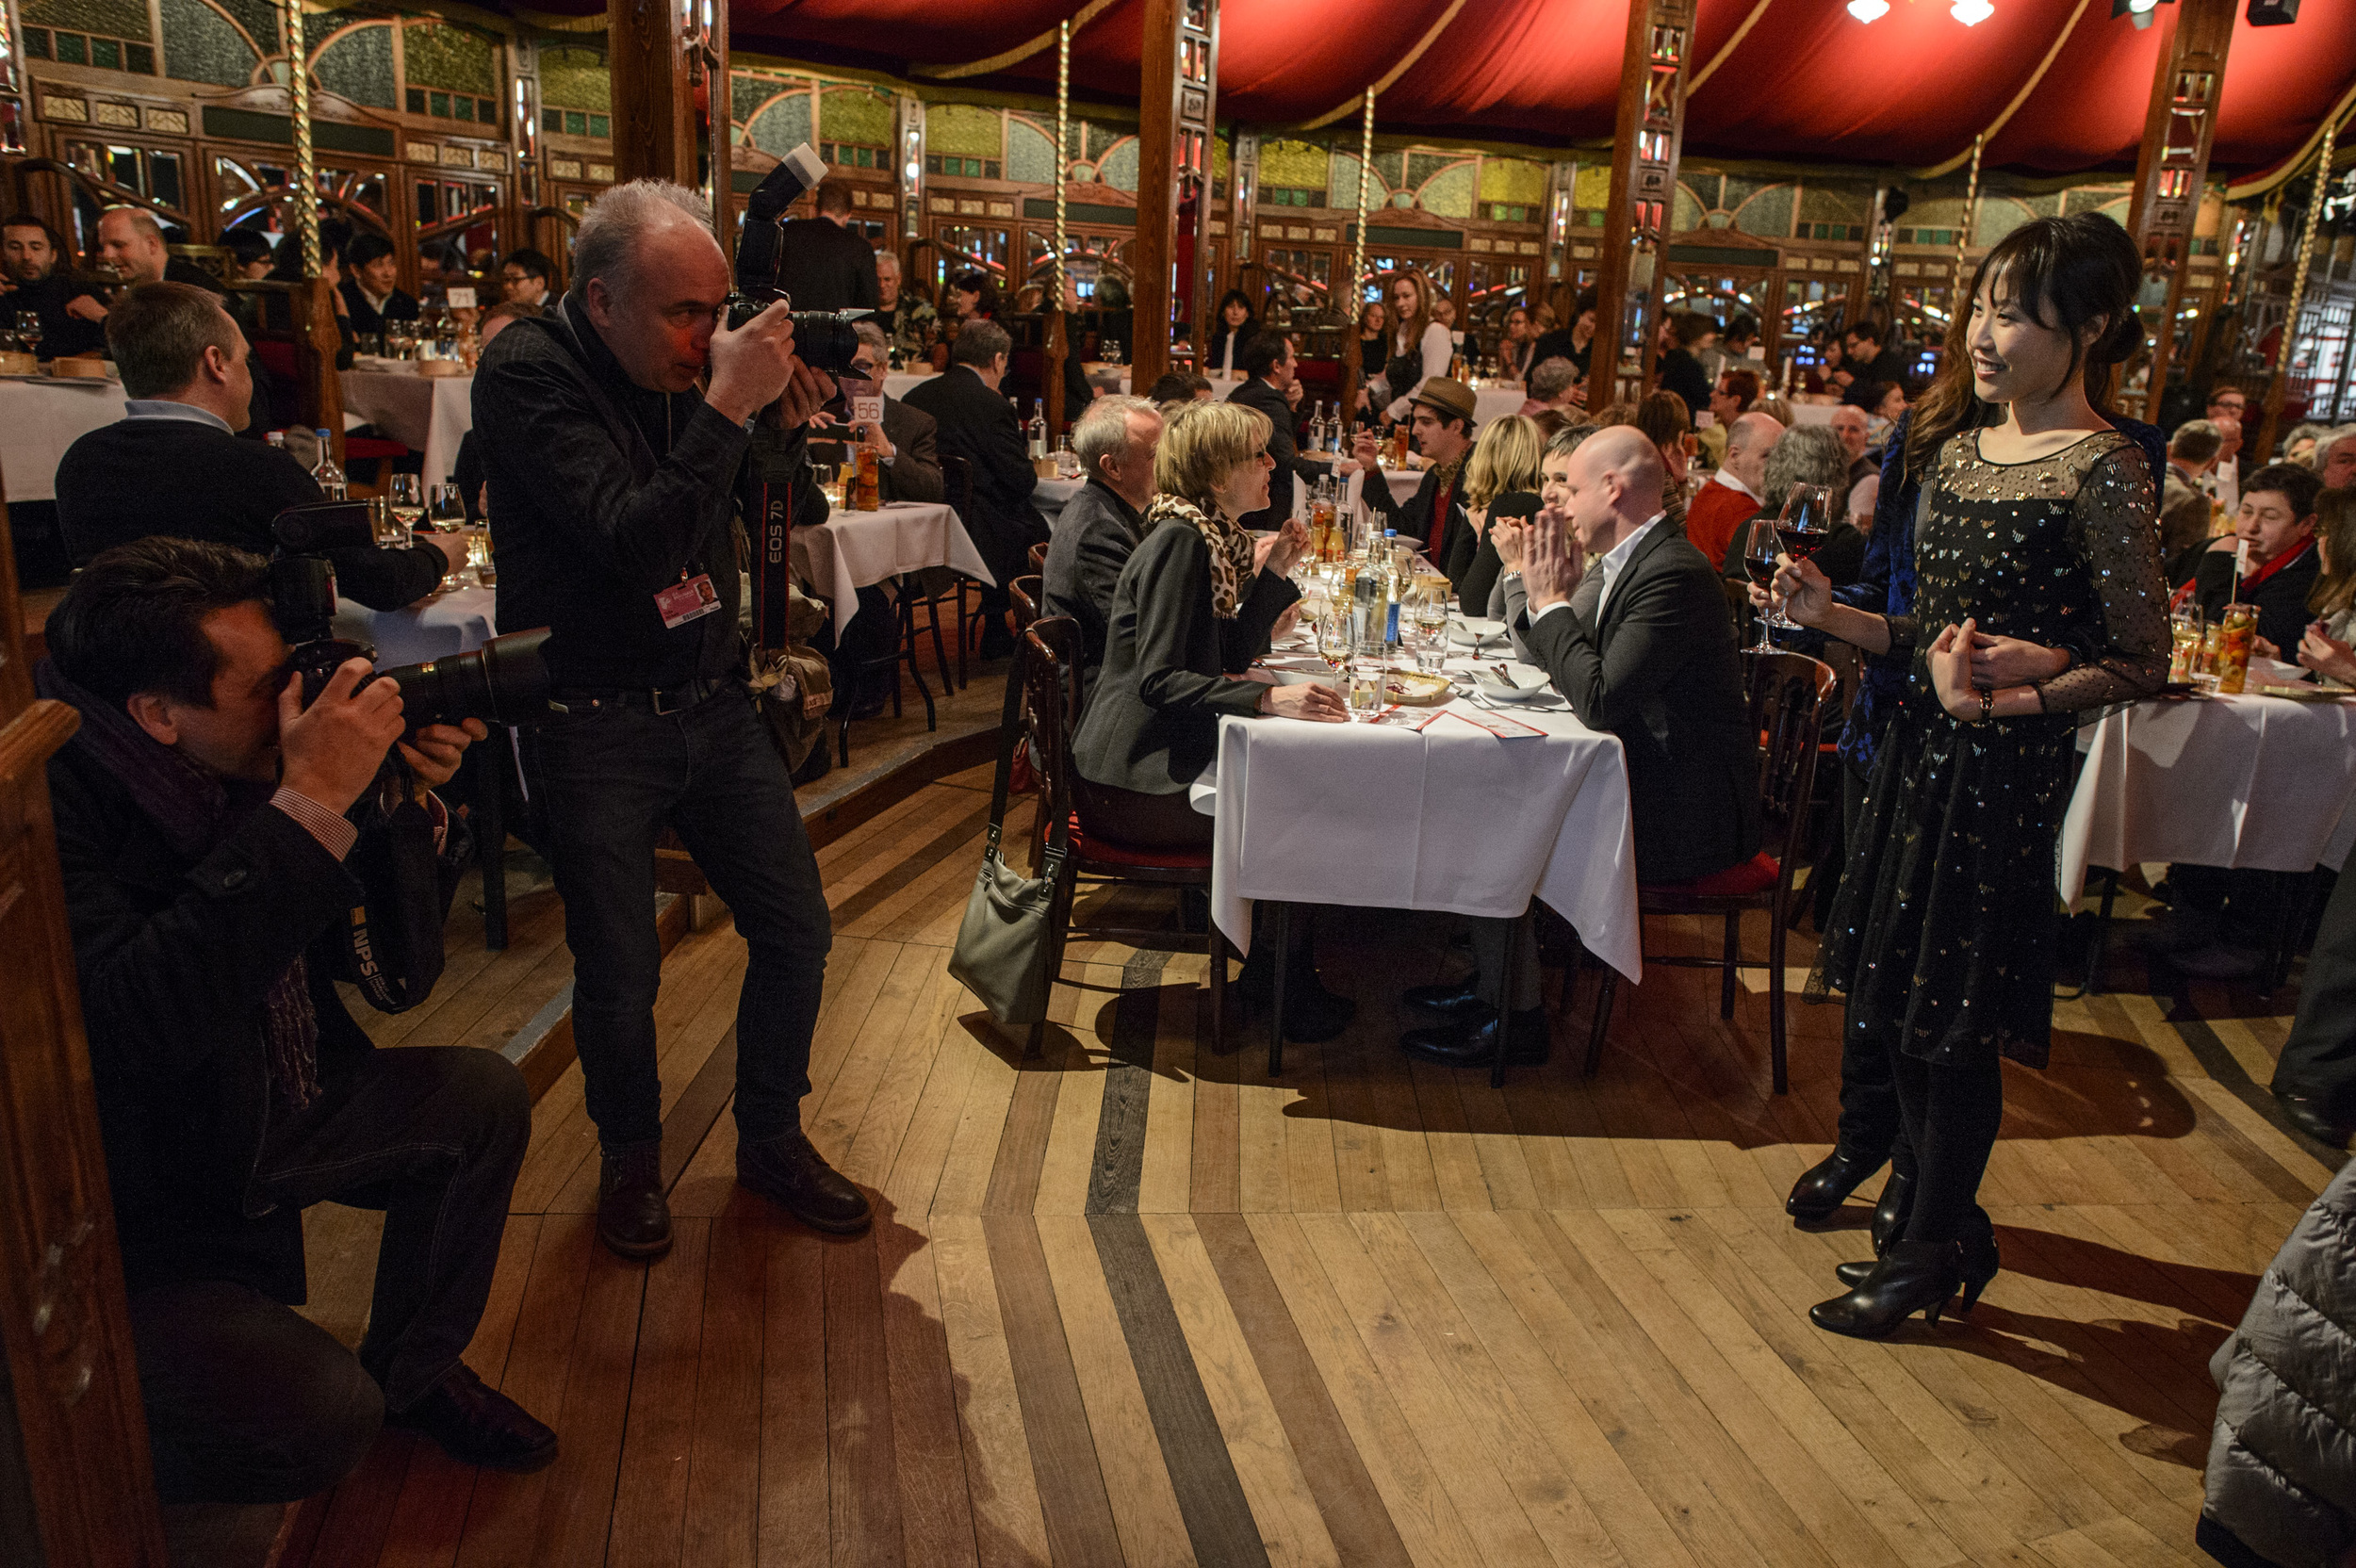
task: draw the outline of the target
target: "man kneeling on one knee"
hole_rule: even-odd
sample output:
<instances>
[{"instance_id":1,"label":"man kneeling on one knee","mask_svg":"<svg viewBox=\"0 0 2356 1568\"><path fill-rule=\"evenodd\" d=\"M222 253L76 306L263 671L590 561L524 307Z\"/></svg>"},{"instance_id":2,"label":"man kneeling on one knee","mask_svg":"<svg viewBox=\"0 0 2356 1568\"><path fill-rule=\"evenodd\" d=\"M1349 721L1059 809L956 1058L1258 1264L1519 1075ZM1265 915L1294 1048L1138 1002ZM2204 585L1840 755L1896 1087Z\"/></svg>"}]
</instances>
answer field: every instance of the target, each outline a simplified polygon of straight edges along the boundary
<instances>
[{"instance_id":1,"label":"man kneeling on one knee","mask_svg":"<svg viewBox=\"0 0 2356 1568\"><path fill-rule=\"evenodd\" d=\"M266 563L221 544L154 536L102 552L74 582L46 626L52 657L35 674L42 694L77 709L81 727L48 768L82 1004L157 1485L165 1502L283 1503L323 1489L357 1464L384 1423L422 1431L461 1462L532 1470L555 1458L555 1433L479 1380L460 1360L483 1313L530 1123L529 1096L517 1071L499 1054L473 1048L376 1049L346 1011L334 984L332 944L365 891L348 861L361 832L348 817L396 745L435 825L443 907L453 889L463 836L425 787L448 781L482 725L423 727L405 736L399 688L349 660L308 707L267 601ZM368 1326L356 1356L289 1308L306 1295L302 1210L329 1199L385 1214Z\"/></svg>"}]
</instances>

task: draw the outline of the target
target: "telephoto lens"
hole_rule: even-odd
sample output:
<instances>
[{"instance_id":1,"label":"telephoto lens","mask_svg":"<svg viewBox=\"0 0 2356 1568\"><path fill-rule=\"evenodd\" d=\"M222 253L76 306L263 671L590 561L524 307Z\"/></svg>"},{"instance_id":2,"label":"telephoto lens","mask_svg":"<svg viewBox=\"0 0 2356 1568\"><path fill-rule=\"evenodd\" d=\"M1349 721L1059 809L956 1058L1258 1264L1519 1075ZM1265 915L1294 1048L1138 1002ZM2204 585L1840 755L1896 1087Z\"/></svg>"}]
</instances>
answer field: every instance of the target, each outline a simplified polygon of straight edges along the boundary
<instances>
[{"instance_id":1,"label":"telephoto lens","mask_svg":"<svg viewBox=\"0 0 2356 1568\"><path fill-rule=\"evenodd\" d=\"M466 718L477 718L493 727L532 724L546 715L549 681L541 650L549 631L542 628L494 638L476 650L380 673L397 683L403 700L403 718L412 730L433 724L457 725Z\"/></svg>"},{"instance_id":2,"label":"telephoto lens","mask_svg":"<svg viewBox=\"0 0 2356 1568\"><path fill-rule=\"evenodd\" d=\"M811 369L829 376L840 376L851 370L859 344L851 321L839 315L815 311L793 313L794 353Z\"/></svg>"}]
</instances>

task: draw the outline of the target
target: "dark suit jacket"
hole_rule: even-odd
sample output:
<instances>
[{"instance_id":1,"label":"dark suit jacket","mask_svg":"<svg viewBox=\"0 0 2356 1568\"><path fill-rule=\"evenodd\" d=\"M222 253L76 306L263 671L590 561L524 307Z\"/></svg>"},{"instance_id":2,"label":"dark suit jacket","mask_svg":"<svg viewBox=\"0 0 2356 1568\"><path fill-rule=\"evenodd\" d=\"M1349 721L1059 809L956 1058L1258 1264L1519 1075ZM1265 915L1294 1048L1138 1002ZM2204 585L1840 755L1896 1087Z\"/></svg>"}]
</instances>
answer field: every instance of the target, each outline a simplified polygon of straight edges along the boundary
<instances>
[{"instance_id":1,"label":"dark suit jacket","mask_svg":"<svg viewBox=\"0 0 2356 1568\"><path fill-rule=\"evenodd\" d=\"M1078 624L1084 649L1085 691L1093 687L1093 676L1104 658L1115 593L1123 570L1144 534L1142 516L1100 479L1092 478L1067 502L1055 524L1041 585L1045 613L1070 616Z\"/></svg>"},{"instance_id":2,"label":"dark suit jacket","mask_svg":"<svg viewBox=\"0 0 2356 1568\"><path fill-rule=\"evenodd\" d=\"M385 332L387 321L416 321L419 315L418 303L415 298L396 287L381 313L370 303L354 278L347 277L337 286L347 304L352 331L357 335L378 335Z\"/></svg>"},{"instance_id":3,"label":"dark suit jacket","mask_svg":"<svg viewBox=\"0 0 2356 1568\"><path fill-rule=\"evenodd\" d=\"M936 420L894 398L884 399L882 431L894 449L893 460L879 466L879 498L883 501L941 502L945 498L944 482L938 456ZM821 463L848 462L853 449L848 442L813 440L810 445L810 460Z\"/></svg>"},{"instance_id":4,"label":"dark suit jacket","mask_svg":"<svg viewBox=\"0 0 2356 1568\"><path fill-rule=\"evenodd\" d=\"M1428 548L1432 530L1432 512L1436 503L1439 481L1437 470L1426 470L1418 489L1402 504L1395 501L1387 481L1382 472L1366 472L1361 496L1375 514L1376 530L1395 529L1400 541ZM1459 540L1470 536L1471 531L1463 499L1464 466L1460 464L1450 491L1444 550L1454 550Z\"/></svg>"},{"instance_id":5,"label":"dark suit jacket","mask_svg":"<svg viewBox=\"0 0 2356 1568\"><path fill-rule=\"evenodd\" d=\"M1451 562L1440 564L1462 605L1485 607L1479 613L1484 613L1494 587L1503 569L1492 534L1485 527L1476 546L1469 527L1451 547L1448 552ZM1492 498L1486 513L1490 525L1501 518L1530 519L1543 502L1538 495L1524 491L1507 491ZM1478 612L1467 608L1465 613Z\"/></svg>"},{"instance_id":6,"label":"dark suit jacket","mask_svg":"<svg viewBox=\"0 0 2356 1568\"><path fill-rule=\"evenodd\" d=\"M1686 402L1689 416L1708 410L1710 391L1710 380L1700 361L1691 351L1679 348L1661 355L1656 368L1657 388L1677 393Z\"/></svg>"},{"instance_id":7,"label":"dark suit jacket","mask_svg":"<svg viewBox=\"0 0 2356 1568\"><path fill-rule=\"evenodd\" d=\"M2244 588L2241 599L2258 607L2257 635L2274 643L2286 660L2292 658L2308 623L2315 617L2306 605L2321 570L2316 547L2307 544L2302 555L2252 589ZM2208 548L2198 555L2194 576L2195 596L2207 620L2214 623L2233 596L2233 550Z\"/></svg>"},{"instance_id":8,"label":"dark suit jacket","mask_svg":"<svg viewBox=\"0 0 2356 1568\"><path fill-rule=\"evenodd\" d=\"M194 859L176 851L121 782L79 744L70 743L48 763L57 842L99 1117L126 1281L132 1291L187 1280L236 1280L288 1304L304 1299L301 1212L282 1207L253 1216L247 1189L270 1114L265 998L277 976L307 952L320 1080L330 1081L374 1048L337 998L329 953L320 946L360 896L360 883L291 817L266 805L246 814L207 854ZM441 863L446 906L464 840Z\"/></svg>"},{"instance_id":9,"label":"dark suit jacket","mask_svg":"<svg viewBox=\"0 0 2356 1568\"><path fill-rule=\"evenodd\" d=\"M962 457L971 466L973 491L973 514L961 518L999 585L1028 573L1028 547L1048 538L1046 522L1029 503L1037 480L1018 420L1006 398L986 384L970 367L957 366L915 387L906 400L908 406L930 416L937 423L936 443L939 455Z\"/></svg>"},{"instance_id":10,"label":"dark suit jacket","mask_svg":"<svg viewBox=\"0 0 2356 1568\"><path fill-rule=\"evenodd\" d=\"M1072 760L1082 778L1153 795L1184 791L1213 759L1219 716L1255 712L1264 690L1258 681L1232 679L1267 648L1271 626L1300 594L1287 579L1264 570L1256 576L1232 621L1220 621L1212 613L1208 548L1196 528L1175 520L1157 527L1133 553L1115 588L1104 662L1075 737Z\"/></svg>"},{"instance_id":11,"label":"dark suit jacket","mask_svg":"<svg viewBox=\"0 0 2356 1568\"><path fill-rule=\"evenodd\" d=\"M1272 530L1292 514L1291 496L1292 479L1297 476L1310 486L1332 471L1330 462L1307 459L1300 455L1295 433L1295 414L1284 393L1261 377L1246 379L1233 389L1226 400L1259 411L1270 419L1272 429L1267 450L1275 461L1269 507L1240 519L1242 526L1256 530Z\"/></svg>"},{"instance_id":12,"label":"dark suit jacket","mask_svg":"<svg viewBox=\"0 0 2356 1568\"><path fill-rule=\"evenodd\" d=\"M1849 366L1855 379L1842 394L1843 403L1864 406L1871 388L1879 384L1905 384L1906 360L1895 347L1884 347L1873 361L1864 367Z\"/></svg>"},{"instance_id":13,"label":"dark suit jacket","mask_svg":"<svg viewBox=\"0 0 2356 1568\"><path fill-rule=\"evenodd\" d=\"M1632 807L1636 869L1640 882L1660 885L1692 880L1748 860L1759 848L1759 759L1725 599L1710 564L1680 531L1666 520L1654 525L1614 583L1596 627L1568 605L1516 628L1584 724L1618 735L1625 750Z\"/></svg>"},{"instance_id":14,"label":"dark suit jacket","mask_svg":"<svg viewBox=\"0 0 2356 1568\"><path fill-rule=\"evenodd\" d=\"M793 219L784 225L779 287L790 293L794 310L875 309L880 302L874 248L863 238L826 218Z\"/></svg>"}]
</instances>

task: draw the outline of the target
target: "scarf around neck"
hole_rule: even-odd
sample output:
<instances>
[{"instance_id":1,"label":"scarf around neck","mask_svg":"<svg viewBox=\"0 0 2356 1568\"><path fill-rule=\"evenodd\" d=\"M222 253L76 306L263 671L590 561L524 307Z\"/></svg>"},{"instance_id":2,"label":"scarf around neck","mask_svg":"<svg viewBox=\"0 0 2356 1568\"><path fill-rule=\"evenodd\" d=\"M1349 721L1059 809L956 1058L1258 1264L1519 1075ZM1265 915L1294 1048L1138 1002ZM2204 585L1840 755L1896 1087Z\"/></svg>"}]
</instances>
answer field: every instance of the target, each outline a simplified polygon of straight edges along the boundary
<instances>
[{"instance_id":1,"label":"scarf around neck","mask_svg":"<svg viewBox=\"0 0 2356 1568\"><path fill-rule=\"evenodd\" d=\"M141 813L153 823L176 854L192 862L209 853L242 815L228 785L142 729L119 704L106 702L62 675L49 659L35 667L35 683L39 695L74 708L82 724L70 743L84 749L100 769L122 783ZM289 1109L302 1110L316 1096L317 1020L307 988L307 961L300 955L270 987L266 998L266 1040L273 1086Z\"/></svg>"},{"instance_id":2,"label":"scarf around neck","mask_svg":"<svg viewBox=\"0 0 2356 1568\"><path fill-rule=\"evenodd\" d=\"M1234 620L1238 612L1242 586L1252 575L1253 541L1249 533L1219 514L1215 507L1207 511L1177 498L1165 495L1155 497L1146 514L1147 532L1166 521L1179 521L1199 531L1209 552L1214 616L1223 620Z\"/></svg>"}]
</instances>

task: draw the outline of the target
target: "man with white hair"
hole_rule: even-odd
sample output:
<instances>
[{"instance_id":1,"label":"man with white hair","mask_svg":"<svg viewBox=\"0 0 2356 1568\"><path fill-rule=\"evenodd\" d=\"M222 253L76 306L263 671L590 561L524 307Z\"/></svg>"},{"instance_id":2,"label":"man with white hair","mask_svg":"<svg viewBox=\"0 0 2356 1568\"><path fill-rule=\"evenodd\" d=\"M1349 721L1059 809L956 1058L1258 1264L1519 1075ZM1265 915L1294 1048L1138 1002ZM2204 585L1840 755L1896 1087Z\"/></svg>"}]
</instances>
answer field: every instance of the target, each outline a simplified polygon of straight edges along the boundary
<instances>
[{"instance_id":1,"label":"man with white hair","mask_svg":"<svg viewBox=\"0 0 2356 1568\"><path fill-rule=\"evenodd\" d=\"M612 188L593 204L577 232L572 286L548 316L509 326L480 359L472 405L498 529L499 628L546 627L550 713L538 731L549 850L575 965L574 1032L601 1155L597 1235L620 1256L650 1260L670 1248L654 1005L662 974L654 921L654 843L671 826L733 915L751 950L736 1019L737 1180L819 1231L854 1233L870 1223L868 1200L819 1156L798 1123L830 937L828 908L787 773L744 688L735 540L739 486L761 480L794 525L823 522L826 506L808 469L805 428L834 387L797 358L790 313L775 303L740 329L719 324L731 276L702 199L669 182L644 180Z\"/></svg>"},{"instance_id":2,"label":"man with white hair","mask_svg":"<svg viewBox=\"0 0 2356 1568\"><path fill-rule=\"evenodd\" d=\"M1726 453L1720 466L1689 505L1685 521L1687 536L1714 568L1723 565L1736 533L1761 508L1766 460L1785 433L1782 425L1768 415L1748 411L1736 416L1727 430Z\"/></svg>"},{"instance_id":3,"label":"man with white hair","mask_svg":"<svg viewBox=\"0 0 2356 1568\"><path fill-rule=\"evenodd\" d=\"M1871 421L1866 410L1857 405L1845 403L1832 410L1829 425L1841 443L1849 460L1848 482L1853 484L1870 473L1878 473L1880 465L1867 453L1871 439Z\"/></svg>"},{"instance_id":4,"label":"man with white hair","mask_svg":"<svg viewBox=\"0 0 2356 1568\"><path fill-rule=\"evenodd\" d=\"M1165 421L1149 400L1121 394L1097 400L1079 417L1072 441L1088 482L1066 503L1055 522L1042 583L1045 612L1073 617L1081 632L1086 677L1092 677L1104 657L1114 591L1128 560L1145 534L1143 515L1154 494L1154 458Z\"/></svg>"},{"instance_id":5,"label":"man with white hair","mask_svg":"<svg viewBox=\"0 0 2356 1568\"><path fill-rule=\"evenodd\" d=\"M1641 885L1684 885L1708 892L1747 892L1774 881L1777 868L1759 852L1759 756L1731 626L1716 573L1678 528L1664 525L1664 468L1654 442L1633 427L1613 425L1585 439L1547 486L1520 565L1528 606L1521 637L1582 723L1622 740L1632 808L1634 870ZM1535 939L1528 919L1472 921L1476 975L1460 990L1417 989L1407 1000L1448 1021L1404 1036L1408 1054L1446 1065L1486 1066L1494 1057L1501 1009L1512 1009L1509 1062L1543 1062L1547 1051L1546 1018L1538 999ZM1507 941L1517 943L1514 996L1501 994Z\"/></svg>"},{"instance_id":6,"label":"man with white hair","mask_svg":"<svg viewBox=\"0 0 2356 1568\"><path fill-rule=\"evenodd\" d=\"M2331 432L2318 440L2316 470L2325 489L2344 489L2356 487L2356 424L2348 424Z\"/></svg>"}]
</instances>

